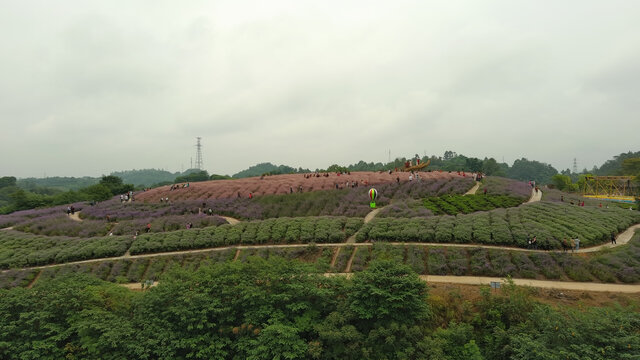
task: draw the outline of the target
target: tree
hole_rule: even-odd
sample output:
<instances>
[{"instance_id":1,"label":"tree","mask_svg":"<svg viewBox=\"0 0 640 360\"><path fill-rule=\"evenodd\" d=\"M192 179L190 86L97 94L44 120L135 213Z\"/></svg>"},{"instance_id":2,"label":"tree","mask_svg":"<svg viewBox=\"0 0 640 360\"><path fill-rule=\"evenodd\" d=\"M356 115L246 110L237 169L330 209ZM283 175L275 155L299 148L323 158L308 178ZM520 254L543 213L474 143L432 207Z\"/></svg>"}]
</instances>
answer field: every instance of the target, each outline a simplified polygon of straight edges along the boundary
<instances>
[{"instance_id":1,"label":"tree","mask_svg":"<svg viewBox=\"0 0 640 360\"><path fill-rule=\"evenodd\" d=\"M366 330L372 326L383 326L395 321L407 325L415 324L429 317L429 310L426 304L427 287L409 267L391 260L373 261L367 270L354 274L349 293L349 308L360 322L356 327Z\"/></svg>"},{"instance_id":2,"label":"tree","mask_svg":"<svg viewBox=\"0 0 640 360\"><path fill-rule=\"evenodd\" d=\"M444 152L443 160L447 161L452 159L456 157L457 155L458 154L452 151L448 150Z\"/></svg>"},{"instance_id":3,"label":"tree","mask_svg":"<svg viewBox=\"0 0 640 360\"><path fill-rule=\"evenodd\" d=\"M532 161L523 158L521 159L515 160L513 165L508 172L508 177L511 178L523 181L533 180L540 184L546 184L551 182L551 178L559 172L549 164L539 162L534 160Z\"/></svg>"},{"instance_id":4,"label":"tree","mask_svg":"<svg viewBox=\"0 0 640 360\"><path fill-rule=\"evenodd\" d=\"M110 199L114 195L111 191L109 187L103 184L96 184L81 190L81 192L85 193L90 200L97 201L104 201Z\"/></svg>"},{"instance_id":5,"label":"tree","mask_svg":"<svg viewBox=\"0 0 640 360\"><path fill-rule=\"evenodd\" d=\"M0 178L0 188L2 188L12 186L16 186L16 178L12 176L6 176Z\"/></svg>"},{"instance_id":6,"label":"tree","mask_svg":"<svg viewBox=\"0 0 640 360\"><path fill-rule=\"evenodd\" d=\"M248 355L247 360L279 360L300 359L305 358L307 350L307 345L303 339L298 335L299 331L296 327L279 324L273 324L265 327L260 333L257 339L249 341L251 346L247 352Z\"/></svg>"},{"instance_id":7,"label":"tree","mask_svg":"<svg viewBox=\"0 0 640 360\"><path fill-rule=\"evenodd\" d=\"M482 163L482 171L485 175L492 176L504 176L506 175L502 170L497 162L494 158L485 158Z\"/></svg>"},{"instance_id":8,"label":"tree","mask_svg":"<svg viewBox=\"0 0 640 360\"><path fill-rule=\"evenodd\" d=\"M102 176L101 180L100 180L99 184L107 187L112 195L122 194L133 190L134 186L131 184L123 184L122 179L116 176L111 175L107 176Z\"/></svg>"},{"instance_id":9,"label":"tree","mask_svg":"<svg viewBox=\"0 0 640 360\"><path fill-rule=\"evenodd\" d=\"M552 182L555 187L559 190L570 190L572 183L570 176L567 175L557 174L552 177Z\"/></svg>"},{"instance_id":10,"label":"tree","mask_svg":"<svg viewBox=\"0 0 640 360\"><path fill-rule=\"evenodd\" d=\"M636 157L638 158L630 158L623 160L622 165L622 169L623 175L633 175L637 176L640 175L640 157Z\"/></svg>"},{"instance_id":11,"label":"tree","mask_svg":"<svg viewBox=\"0 0 640 360\"><path fill-rule=\"evenodd\" d=\"M175 178L175 183L197 182L210 180L209 179L209 175L207 171L205 170L200 170L202 171L198 171L190 173L186 175L180 176Z\"/></svg>"}]
</instances>

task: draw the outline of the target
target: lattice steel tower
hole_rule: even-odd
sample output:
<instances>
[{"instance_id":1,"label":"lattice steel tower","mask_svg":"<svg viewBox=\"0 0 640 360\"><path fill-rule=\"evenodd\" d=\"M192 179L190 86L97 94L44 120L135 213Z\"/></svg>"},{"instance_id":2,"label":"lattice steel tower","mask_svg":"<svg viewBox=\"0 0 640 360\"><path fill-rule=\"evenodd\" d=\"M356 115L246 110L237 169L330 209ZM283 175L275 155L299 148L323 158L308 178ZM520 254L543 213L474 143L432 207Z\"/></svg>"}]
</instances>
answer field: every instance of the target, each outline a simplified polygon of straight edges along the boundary
<instances>
[{"instance_id":1,"label":"lattice steel tower","mask_svg":"<svg viewBox=\"0 0 640 360\"><path fill-rule=\"evenodd\" d=\"M197 151L196 153L195 168L201 170L202 170L203 163L202 156L202 152L201 137L197 137L197 142L196 147Z\"/></svg>"},{"instance_id":2,"label":"lattice steel tower","mask_svg":"<svg viewBox=\"0 0 640 360\"><path fill-rule=\"evenodd\" d=\"M577 160L575 157L573 160L573 173L576 174L578 173Z\"/></svg>"}]
</instances>

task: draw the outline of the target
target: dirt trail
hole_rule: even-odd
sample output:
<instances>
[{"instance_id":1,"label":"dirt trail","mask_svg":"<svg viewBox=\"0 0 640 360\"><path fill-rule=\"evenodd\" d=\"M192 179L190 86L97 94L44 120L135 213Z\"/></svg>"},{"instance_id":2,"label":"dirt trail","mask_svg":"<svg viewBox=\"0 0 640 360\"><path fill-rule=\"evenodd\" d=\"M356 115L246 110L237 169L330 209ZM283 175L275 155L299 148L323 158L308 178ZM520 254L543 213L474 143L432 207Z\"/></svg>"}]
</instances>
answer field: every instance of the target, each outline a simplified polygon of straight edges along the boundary
<instances>
[{"instance_id":1,"label":"dirt trail","mask_svg":"<svg viewBox=\"0 0 640 360\"><path fill-rule=\"evenodd\" d=\"M554 281L523 279L512 279L514 283L519 286L526 286L551 289L602 292L625 293L640 293L640 285L614 284L598 283L576 282ZM454 276L424 275L419 275L420 279L426 282L478 285L488 285L492 282L499 282L503 284L506 282L504 278L494 277ZM142 283L120 284L132 290L142 290ZM327 273L326 276L343 276L350 277L353 273ZM152 286L156 286L159 282L154 282Z\"/></svg>"},{"instance_id":2,"label":"dirt trail","mask_svg":"<svg viewBox=\"0 0 640 360\"><path fill-rule=\"evenodd\" d=\"M524 279L513 279L514 283L521 286L528 286L542 288L548 288L570 290L605 292L632 293L640 293L640 285L614 284L599 283L577 282L555 281ZM421 279L428 282L451 283L460 284L483 285L488 285L492 282L505 282L504 278L490 277L456 276L420 275Z\"/></svg>"},{"instance_id":3,"label":"dirt trail","mask_svg":"<svg viewBox=\"0 0 640 360\"><path fill-rule=\"evenodd\" d=\"M338 255L342 248L340 247L338 247L335 251L332 258L330 265L330 267L334 267L336 260L338 256Z\"/></svg>"},{"instance_id":4,"label":"dirt trail","mask_svg":"<svg viewBox=\"0 0 640 360\"><path fill-rule=\"evenodd\" d=\"M365 224L369 222L380 212L382 208L376 208L370 212L365 216L364 221Z\"/></svg>"},{"instance_id":5,"label":"dirt trail","mask_svg":"<svg viewBox=\"0 0 640 360\"><path fill-rule=\"evenodd\" d=\"M380 207L382 208L377 208L371 211L365 216L364 221L365 224L371 221L384 207ZM351 244L355 243L356 241L356 236L359 231L359 230L347 239L346 243Z\"/></svg>"},{"instance_id":6,"label":"dirt trail","mask_svg":"<svg viewBox=\"0 0 640 360\"><path fill-rule=\"evenodd\" d=\"M79 215L80 213L79 211L75 211L75 213L71 214L69 214L69 218L73 220L78 222L82 222L83 221L80 217Z\"/></svg>"},{"instance_id":7,"label":"dirt trail","mask_svg":"<svg viewBox=\"0 0 640 360\"><path fill-rule=\"evenodd\" d=\"M541 201L542 195L542 191L540 190L539 189L536 193L535 189L532 189L532 193L530 199L526 202L528 203L537 202Z\"/></svg>"},{"instance_id":8,"label":"dirt trail","mask_svg":"<svg viewBox=\"0 0 640 360\"><path fill-rule=\"evenodd\" d=\"M231 217L223 216L219 216L222 218L226 220L229 224L234 225L235 225L241 222L240 220Z\"/></svg>"},{"instance_id":9,"label":"dirt trail","mask_svg":"<svg viewBox=\"0 0 640 360\"><path fill-rule=\"evenodd\" d=\"M43 271L40 271L34 278L27 286L28 289L31 289L35 283L39 278L41 275Z\"/></svg>"},{"instance_id":10,"label":"dirt trail","mask_svg":"<svg viewBox=\"0 0 640 360\"><path fill-rule=\"evenodd\" d=\"M346 266L345 271L347 273L351 272L352 263L358 249L358 247L355 247L348 261Z\"/></svg>"},{"instance_id":11,"label":"dirt trail","mask_svg":"<svg viewBox=\"0 0 640 360\"><path fill-rule=\"evenodd\" d=\"M8 227L0 229L1 230L13 230L13 227Z\"/></svg>"},{"instance_id":12,"label":"dirt trail","mask_svg":"<svg viewBox=\"0 0 640 360\"><path fill-rule=\"evenodd\" d=\"M475 185L468 191L463 195L472 195L476 194L477 190L478 190L481 183L477 181L476 181Z\"/></svg>"},{"instance_id":13,"label":"dirt trail","mask_svg":"<svg viewBox=\"0 0 640 360\"><path fill-rule=\"evenodd\" d=\"M623 245L628 243L634 235L635 231L640 229L640 224L637 224L630 227L616 237L616 244L605 244L582 249L575 251L575 253L587 253L596 252L605 249Z\"/></svg>"}]
</instances>

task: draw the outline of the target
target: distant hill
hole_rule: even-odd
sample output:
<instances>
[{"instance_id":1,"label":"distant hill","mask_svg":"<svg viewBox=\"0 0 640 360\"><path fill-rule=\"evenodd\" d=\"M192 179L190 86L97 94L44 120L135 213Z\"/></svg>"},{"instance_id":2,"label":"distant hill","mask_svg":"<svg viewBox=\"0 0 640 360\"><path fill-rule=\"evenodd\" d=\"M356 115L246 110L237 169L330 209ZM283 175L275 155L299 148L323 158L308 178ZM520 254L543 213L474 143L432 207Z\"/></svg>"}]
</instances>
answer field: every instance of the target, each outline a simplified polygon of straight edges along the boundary
<instances>
[{"instance_id":1,"label":"distant hill","mask_svg":"<svg viewBox=\"0 0 640 360\"><path fill-rule=\"evenodd\" d=\"M615 156L611 160L607 160L601 167L594 171L595 175L600 175L604 176L609 175L613 176L616 175L635 175L635 173L630 173L623 168L623 164L625 160L629 160L633 159L640 158L640 151L634 152L629 151L629 152L620 154Z\"/></svg>"},{"instance_id":2,"label":"distant hill","mask_svg":"<svg viewBox=\"0 0 640 360\"><path fill-rule=\"evenodd\" d=\"M263 163L252 166L245 170L241 171L237 173L232 176L234 178L242 178L258 176L265 174L277 175L282 174L287 174L305 172L310 172L310 170L300 168L296 169L292 167L284 165L277 166L268 162L267 163Z\"/></svg>"},{"instance_id":3,"label":"distant hill","mask_svg":"<svg viewBox=\"0 0 640 360\"><path fill-rule=\"evenodd\" d=\"M160 183L173 183L177 177L185 176L191 173L199 171L198 169L189 169L181 173L177 172L173 173L168 171L156 169L143 169L137 170L129 170L116 172L112 172L110 175L118 176L122 179L124 183L131 184L138 186L149 186Z\"/></svg>"},{"instance_id":4,"label":"distant hill","mask_svg":"<svg viewBox=\"0 0 640 360\"><path fill-rule=\"evenodd\" d=\"M33 191L39 188L47 188L62 191L76 190L97 184L100 180L100 178L88 177L48 177L46 178L26 178L17 180L16 185L21 188L26 190Z\"/></svg>"}]
</instances>

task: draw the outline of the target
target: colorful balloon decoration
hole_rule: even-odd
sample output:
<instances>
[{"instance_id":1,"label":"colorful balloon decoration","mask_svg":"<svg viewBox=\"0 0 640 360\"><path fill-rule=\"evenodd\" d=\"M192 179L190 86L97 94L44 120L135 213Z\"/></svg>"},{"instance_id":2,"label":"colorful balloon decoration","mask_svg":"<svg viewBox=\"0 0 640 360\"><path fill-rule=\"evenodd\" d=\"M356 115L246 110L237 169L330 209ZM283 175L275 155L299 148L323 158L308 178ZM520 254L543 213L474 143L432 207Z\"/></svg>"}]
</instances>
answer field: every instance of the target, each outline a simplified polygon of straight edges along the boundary
<instances>
[{"instance_id":1,"label":"colorful balloon decoration","mask_svg":"<svg viewBox=\"0 0 640 360\"><path fill-rule=\"evenodd\" d=\"M368 193L371 201L370 203L370 207L373 208L375 208L376 207L375 200L377 198L378 194L377 190L375 188L371 188Z\"/></svg>"}]
</instances>

